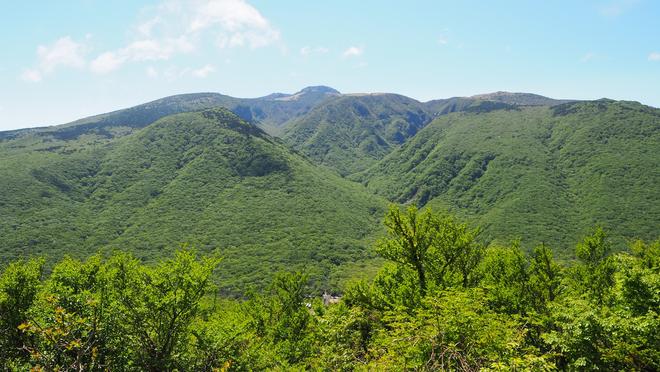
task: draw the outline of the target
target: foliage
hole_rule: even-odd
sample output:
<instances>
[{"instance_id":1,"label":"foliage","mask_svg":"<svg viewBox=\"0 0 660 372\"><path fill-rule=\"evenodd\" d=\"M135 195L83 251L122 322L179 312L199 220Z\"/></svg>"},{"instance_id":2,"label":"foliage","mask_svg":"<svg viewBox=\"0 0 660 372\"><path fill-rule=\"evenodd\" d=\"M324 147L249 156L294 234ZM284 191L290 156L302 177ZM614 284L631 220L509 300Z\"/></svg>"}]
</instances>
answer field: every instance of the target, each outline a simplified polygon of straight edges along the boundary
<instances>
[{"instance_id":1,"label":"foliage","mask_svg":"<svg viewBox=\"0 0 660 372\"><path fill-rule=\"evenodd\" d=\"M553 248L560 259L572 259L573 247L597 223L612 234L612 250L625 250L627 240L639 238L647 240L656 238L658 222L660 218L660 173L654 171L660 161L660 110L632 102L594 101L570 103L554 107L527 106L512 110L502 109L479 113L463 111L439 116L422 128L419 132L365 171L349 177L363 183L370 190L394 202L405 204L414 203L441 211L447 211L483 228L482 237L488 243L507 244L509 239L519 237L526 251L544 242Z\"/></svg>"},{"instance_id":2,"label":"foliage","mask_svg":"<svg viewBox=\"0 0 660 372\"><path fill-rule=\"evenodd\" d=\"M413 136L431 120L431 114L424 104L410 98L394 94L372 94L370 95L347 95L328 100L322 102L308 113L290 122L285 128L282 138L295 149L301 151L316 163L332 168L342 175L347 175L362 171L375 164L386 155Z\"/></svg>"},{"instance_id":3,"label":"foliage","mask_svg":"<svg viewBox=\"0 0 660 372\"><path fill-rule=\"evenodd\" d=\"M631 102L598 101L556 104L542 97L504 94L421 103L396 95L340 96L330 88L316 87L291 95L275 95L249 101L214 95L179 96L53 128L0 133L0 269L0 368L11 370L262 370L266 369L415 370L660 370L660 243L633 239L657 239L658 202L657 180L659 111ZM384 218L386 233L376 225L386 203L374 193L410 206L404 210L392 205ZM285 140L308 158L256 127L254 123L278 132L289 122ZM316 297L324 290L343 295L340 303L326 306ZM196 244L200 252L175 248L182 240ZM373 253L365 248L380 236ZM231 106L240 117L216 106ZM360 182L363 186L335 174L333 170ZM345 278L363 279L344 286Z\"/></svg>"},{"instance_id":4,"label":"foliage","mask_svg":"<svg viewBox=\"0 0 660 372\"><path fill-rule=\"evenodd\" d=\"M28 319L28 313L40 289L43 264L43 259L33 259L27 262L19 261L12 263L6 267L0 276L0 360L9 360L13 358L22 359L27 356L23 349L23 345L30 339L20 331L19 326Z\"/></svg>"},{"instance_id":5,"label":"foliage","mask_svg":"<svg viewBox=\"0 0 660 372\"><path fill-rule=\"evenodd\" d=\"M266 290L252 290L241 300L219 297L212 280L214 270L224 270L227 262L183 248L154 265L146 265L126 252L92 256L84 261L64 257L47 276L42 275L43 261L16 262L6 267L0 277L0 315L3 369L85 370L290 370L313 369L356 370L655 370L660 369L660 317L657 310L660 302L660 242L631 242L631 252L609 253L604 231L597 229L575 248L578 261L567 267L555 261L548 246L540 245L527 256L516 241L506 246L493 245L483 249L474 231L452 217L410 207L404 212L392 206L384 219L392 234L377 244L377 250L388 261L373 280L363 280L348 286L340 303L325 305L315 295L307 274L298 271L277 273ZM413 256L429 273L426 290L422 292ZM471 256L469 270L465 271L460 260L451 260L454 254Z\"/></svg>"},{"instance_id":6,"label":"foliage","mask_svg":"<svg viewBox=\"0 0 660 372\"><path fill-rule=\"evenodd\" d=\"M401 264L412 269L416 272L421 298L425 295L427 288L427 276L432 280L431 284L443 288L458 278L464 288L474 281L473 272L481 257L482 247L474 241L479 230L469 230L466 225L455 222L451 217L439 218L429 209L419 214L416 206L409 206L404 214L395 206L391 206L385 218L384 224L388 227L388 238L381 240L377 245L376 250L382 257Z\"/></svg>"},{"instance_id":7,"label":"foliage","mask_svg":"<svg viewBox=\"0 0 660 372\"><path fill-rule=\"evenodd\" d=\"M277 95L245 100L214 94L197 94L177 96L55 127L0 133L0 240L0 264L39 255L46 256L46 269L66 255L83 259L100 250L126 249L142 259L154 262L170 253L180 242L190 242L206 253L220 249L228 267L216 278L224 293L239 297L250 284L266 289L275 272L284 269L307 270L314 288L338 292L350 277L376 269L375 254L366 248L383 233L377 223L386 202L373 194L406 204L413 202L451 213L482 228L481 242L507 245L509 238L520 238L524 251L546 242L561 261L573 259L572 247L597 223L612 233L612 251L623 250L628 239L653 239L660 217L657 172L650 172L658 162L658 110L631 102L604 101L561 103L535 96L500 93L478 98L457 98L421 103L402 96L388 94L342 95L328 87L313 87L291 95ZM258 126L287 131L280 140L259 130ZM337 176L333 169L362 184ZM218 106L232 109L245 121Z\"/></svg>"},{"instance_id":8,"label":"foliage","mask_svg":"<svg viewBox=\"0 0 660 372\"><path fill-rule=\"evenodd\" d=\"M139 258L154 262L167 255L182 242L190 242L206 253L220 251L228 267L216 277L224 293L239 296L251 285L266 288L274 273L285 268L303 269L313 263L308 272L315 288L338 292L342 280L357 270L346 265L355 262L368 266L373 254L366 248L380 231L378 224L384 201L367 193L363 187L343 179L329 171L314 166L256 127L241 120L228 111L219 109L169 116L133 133L102 144L86 144L82 141L58 141L64 148L51 151L39 151L47 139L28 145L31 150L12 148L17 142L0 143L0 208L4 217L0 220L0 262L31 255L47 255L47 268L66 255L84 259L98 250L109 252L116 249L129 251Z\"/></svg>"}]
</instances>

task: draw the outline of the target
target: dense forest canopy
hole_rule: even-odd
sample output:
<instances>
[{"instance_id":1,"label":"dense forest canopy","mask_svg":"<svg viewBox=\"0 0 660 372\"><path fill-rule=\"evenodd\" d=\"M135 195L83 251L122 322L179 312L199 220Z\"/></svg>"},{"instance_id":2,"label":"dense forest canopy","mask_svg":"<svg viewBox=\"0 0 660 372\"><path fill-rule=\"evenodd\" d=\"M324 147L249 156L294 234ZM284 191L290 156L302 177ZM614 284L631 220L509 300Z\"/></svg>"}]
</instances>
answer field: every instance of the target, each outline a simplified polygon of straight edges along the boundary
<instances>
[{"instance_id":1,"label":"dense forest canopy","mask_svg":"<svg viewBox=\"0 0 660 372\"><path fill-rule=\"evenodd\" d=\"M400 370L660 370L660 241L657 234L660 217L660 110L628 101L559 101L535 95L504 93L421 102L395 94L342 94L328 87L310 87L292 95L276 94L254 99L239 99L212 93L176 96L59 126L0 133L0 362L6 370L251 370L274 369Z\"/></svg>"},{"instance_id":2,"label":"dense forest canopy","mask_svg":"<svg viewBox=\"0 0 660 372\"><path fill-rule=\"evenodd\" d=\"M83 260L64 258L46 275L42 259L19 260L5 266L0 277L0 359L5 369L70 370L257 370L261 369L414 370L657 370L660 366L660 242L632 241L628 252L611 253L610 237L598 227L575 247L576 261L569 266L557 263L549 246L540 245L526 254L516 240L507 245L483 245L476 230L448 215L391 206L384 220L388 235L375 244L375 250L386 262L373 279L354 282L346 288L339 304L324 304L304 272L280 272L275 275L266 291L250 291L240 301L219 297L212 273L226 269L223 257L202 255L186 246L154 265L145 265L129 253L117 252L108 256L98 254Z\"/></svg>"},{"instance_id":3,"label":"dense forest canopy","mask_svg":"<svg viewBox=\"0 0 660 372\"><path fill-rule=\"evenodd\" d=\"M217 273L223 294L241 296L252 284L264 289L277 271L284 269L308 270L311 284L318 290L339 291L354 275L373 274L381 262L369 248L384 232L378 221L389 202L418 205L453 214L482 229L480 236L483 242L504 244L516 237L526 252L541 243L547 244L560 261L574 259L573 246L597 224L609 231L614 251L624 250L631 239L655 240L660 216L660 172L660 110L633 102L604 100L592 101L560 101L523 93L503 93L420 102L397 94L342 94L328 87L310 87L291 95L276 94L254 99L241 99L210 93L175 96L59 126L0 133L0 262L45 255L47 270L66 255L83 259L99 251L128 250L136 257L153 263L170 255L181 242L189 242L206 255L218 250L225 259L225 269Z\"/></svg>"}]
</instances>

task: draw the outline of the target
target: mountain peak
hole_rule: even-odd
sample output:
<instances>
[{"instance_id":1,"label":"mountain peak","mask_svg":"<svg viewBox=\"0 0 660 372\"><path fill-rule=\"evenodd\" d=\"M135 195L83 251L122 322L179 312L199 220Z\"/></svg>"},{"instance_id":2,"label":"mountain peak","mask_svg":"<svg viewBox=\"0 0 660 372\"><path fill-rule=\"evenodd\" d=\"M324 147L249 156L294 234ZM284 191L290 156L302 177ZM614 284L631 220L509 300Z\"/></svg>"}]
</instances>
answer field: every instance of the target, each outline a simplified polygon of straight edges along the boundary
<instances>
[{"instance_id":1,"label":"mountain peak","mask_svg":"<svg viewBox=\"0 0 660 372\"><path fill-rule=\"evenodd\" d=\"M282 101L311 100L315 101L320 98L324 98L328 96L337 96L342 94L338 91L328 86L309 86L291 95L287 95L274 98L274 100Z\"/></svg>"},{"instance_id":2,"label":"mountain peak","mask_svg":"<svg viewBox=\"0 0 660 372\"><path fill-rule=\"evenodd\" d=\"M481 100L487 100L522 106L551 106L563 103L570 102L569 100L559 100L531 93L518 92L496 91L498 92L474 95L469 98Z\"/></svg>"},{"instance_id":3,"label":"mountain peak","mask_svg":"<svg viewBox=\"0 0 660 372\"><path fill-rule=\"evenodd\" d=\"M295 95L302 94L317 93L326 94L341 94L340 92L333 88L326 86L321 85L317 86L309 86L304 88L295 94Z\"/></svg>"}]
</instances>

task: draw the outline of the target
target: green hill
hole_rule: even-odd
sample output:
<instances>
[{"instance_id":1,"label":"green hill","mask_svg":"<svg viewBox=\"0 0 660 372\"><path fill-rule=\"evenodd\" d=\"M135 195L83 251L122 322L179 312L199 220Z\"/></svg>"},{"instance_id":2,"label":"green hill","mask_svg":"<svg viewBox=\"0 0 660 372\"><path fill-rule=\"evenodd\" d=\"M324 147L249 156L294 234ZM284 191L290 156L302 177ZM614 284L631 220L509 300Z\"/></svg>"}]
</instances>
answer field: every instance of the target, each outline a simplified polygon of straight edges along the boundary
<instances>
[{"instance_id":1,"label":"green hill","mask_svg":"<svg viewBox=\"0 0 660 372\"><path fill-rule=\"evenodd\" d=\"M527 246L544 241L565 252L594 225L600 224L620 240L628 238L652 239L656 237L660 213L660 172L660 110L630 102L595 101L579 103L568 103L553 107L514 107L487 112L446 114L432 122L411 139L370 169L355 177L375 193L401 203L416 203L454 212L485 228L484 235L488 240L509 239L519 235Z\"/></svg>"},{"instance_id":2,"label":"green hill","mask_svg":"<svg viewBox=\"0 0 660 372\"><path fill-rule=\"evenodd\" d=\"M627 101L564 102L530 94L504 93L421 102L395 94L341 95L330 87L308 87L295 94L276 94L254 99L240 99L213 93L173 96L146 104L53 127L0 132L0 263L23 255L44 254L52 262L67 254L84 257L98 250L129 250L148 261L161 257L182 242L191 242L204 251L219 249L228 264L222 280L225 290L237 294L248 283L260 284L279 268L308 267L316 286L336 288L338 280L365 267L386 200L432 206L435 210L449 210L484 228L482 237L489 242L521 237L526 248L543 241L565 253L594 225L601 224L620 243L629 238L656 239L659 216L660 110ZM266 133L264 129L284 134L281 140Z\"/></svg>"},{"instance_id":3,"label":"green hill","mask_svg":"<svg viewBox=\"0 0 660 372\"><path fill-rule=\"evenodd\" d=\"M207 252L217 248L225 259L222 280L224 290L239 293L248 284L260 286L279 269L305 266L318 286L335 287L337 278L349 263L368 260L370 240L380 228L384 201L367 193L363 187L315 166L290 150L278 140L222 108L172 115L122 137L97 143L92 139L63 140L56 137L28 138L0 143L0 206L4 214L0 224L0 260L6 260L21 255L45 254L52 260L65 255L86 256L97 250L126 249L147 260L160 258L183 242L188 242Z\"/></svg>"},{"instance_id":4,"label":"green hill","mask_svg":"<svg viewBox=\"0 0 660 372\"><path fill-rule=\"evenodd\" d=\"M345 175L361 171L374 164L409 138L430 121L431 117L420 102L404 96L392 94L358 94L354 95L344 95L325 101L305 115L288 124L283 138L295 148L309 157L315 162L337 170L340 174Z\"/></svg>"},{"instance_id":5,"label":"green hill","mask_svg":"<svg viewBox=\"0 0 660 372\"><path fill-rule=\"evenodd\" d=\"M423 103L404 96L393 94L347 94L319 102L315 108L285 124L283 138L295 148L311 158L314 162L334 169L344 176L365 170L376 163L409 139L415 136L417 132L435 118L455 112L486 112L498 109L511 109L520 106L550 106L568 102L532 94L499 92L471 97L456 97L431 101Z\"/></svg>"}]
</instances>

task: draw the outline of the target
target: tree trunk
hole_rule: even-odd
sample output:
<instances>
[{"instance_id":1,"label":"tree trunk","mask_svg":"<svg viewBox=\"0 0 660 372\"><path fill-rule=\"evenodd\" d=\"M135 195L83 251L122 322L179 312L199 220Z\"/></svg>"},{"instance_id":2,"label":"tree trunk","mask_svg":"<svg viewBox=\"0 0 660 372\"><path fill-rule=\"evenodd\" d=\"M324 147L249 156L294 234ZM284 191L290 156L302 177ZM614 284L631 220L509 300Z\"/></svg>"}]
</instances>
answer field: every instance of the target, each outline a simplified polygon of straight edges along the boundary
<instances>
[{"instance_id":1,"label":"tree trunk","mask_svg":"<svg viewBox=\"0 0 660 372\"><path fill-rule=\"evenodd\" d=\"M423 298L424 297L426 292L426 282L424 269L420 261L416 262L415 261L415 266L418 276L420 288L420 294Z\"/></svg>"}]
</instances>

